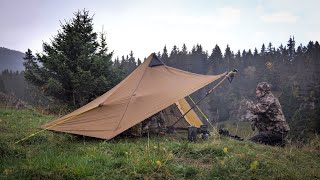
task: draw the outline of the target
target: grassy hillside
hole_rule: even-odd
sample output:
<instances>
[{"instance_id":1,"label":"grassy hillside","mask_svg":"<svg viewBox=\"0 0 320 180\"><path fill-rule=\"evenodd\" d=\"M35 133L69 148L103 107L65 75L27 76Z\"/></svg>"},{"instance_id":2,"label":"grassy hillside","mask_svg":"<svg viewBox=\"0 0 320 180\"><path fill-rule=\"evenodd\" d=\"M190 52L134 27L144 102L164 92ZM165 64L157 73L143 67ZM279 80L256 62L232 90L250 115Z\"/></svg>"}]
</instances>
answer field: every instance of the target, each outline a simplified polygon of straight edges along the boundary
<instances>
[{"instance_id":1,"label":"grassy hillside","mask_svg":"<svg viewBox=\"0 0 320 180\"><path fill-rule=\"evenodd\" d=\"M290 145L284 148L272 147L245 142L239 142L226 138L220 138L212 135L209 142L188 143L185 135L179 135L145 138L118 138L108 141L47 131L35 136L20 144L15 144L14 142L36 131L38 126L57 117L41 115L27 110L19 111L7 109L0 109L0 179L99 179L225 179L320 179L320 154L319 139L315 140L312 145L308 145L298 148L294 145Z\"/></svg>"}]
</instances>

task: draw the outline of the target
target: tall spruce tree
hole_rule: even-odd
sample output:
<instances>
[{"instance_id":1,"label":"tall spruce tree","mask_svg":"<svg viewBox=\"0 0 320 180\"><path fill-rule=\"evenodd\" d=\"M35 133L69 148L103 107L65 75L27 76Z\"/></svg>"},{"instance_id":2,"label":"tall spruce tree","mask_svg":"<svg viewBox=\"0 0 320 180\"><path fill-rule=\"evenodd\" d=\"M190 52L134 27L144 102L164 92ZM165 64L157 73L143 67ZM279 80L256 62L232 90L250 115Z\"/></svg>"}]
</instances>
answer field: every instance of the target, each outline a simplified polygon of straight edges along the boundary
<instances>
[{"instance_id":1,"label":"tall spruce tree","mask_svg":"<svg viewBox=\"0 0 320 180\"><path fill-rule=\"evenodd\" d=\"M188 53L187 48L185 44L185 42L182 46L181 54L183 55L187 55Z\"/></svg>"},{"instance_id":2,"label":"tall spruce tree","mask_svg":"<svg viewBox=\"0 0 320 180\"><path fill-rule=\"evenodd\" d=\"M221 66L223 61L222 60L222 53L220 48L216 43L215 48L212 49L212 52L209 58L209 62L213 68L213 71L217 73L221 72L220 69Z\"/></svg>"},{"instance_id":3,"label":"tall spruce tree","mask_svg":"<svg viewBox=\"0 0 320 180\"><path fill-rule=\"evenodd\" d=\"M254 53L253 54L254 58L258 58L258 51L256 47L255 46Z\"/></svg>"},{"instance_id":4,"label":"tall spruce tree","mask_svg":"<svg viewBox=\"0 0 320 180\"><path fill-rule=\"evenodd\" d=\"M35 56L33 55L31 50L29 48L25 53L25 55L23 64L25 67L24 77L25 77L27 81L31 81L33 85L40 86L45 83L45 78L42 78L45 76L44 71L42 71L41 72L40 67L37 63L37 60Z\"/></svg>"},{"instance_id":5,"label":"tall spruce tree","mask_svg":"<svg viewBox=\"0 0 320 180\"><path fill-rule=\"evenodd\" d=\"M294 35L291 39L291 37L289 38L287 46L288 46L288 55L289 61L292 61L294 59L295 53L295 44Z\"/></svg>"},{"instance_id":6,"label":"tall spruce tree","mask_svg":"<svg viewBox=\"0 0 320 180\"><path fill-rule=\"evenodd\" d=\"M224 56L224 60L226 63L226 67L224 67L228 70L230 67L230 62L233 57L232 58L232 53L230 48L228 44L227 45L227 46L225 50Z\"/></svg>"},{"instance_id":7,"label":"tall spruce tree","mask_svg":"<svg viewBox=\"0 0 320 180\"><path fill-rule=\"evenodd\" d=\"M110 89L121 80L118 72L113 66L112 58L113 52L108 53L108 51L105 34L102 32L99 39L97 33L93 31L93 18L89 16L89 11L83 10L75 13L72 19L61 25L61 29L56 36L55 35L50 43L43 43L43 52L34 57L29 49L26 53L24 64L25 66L25 78L33 84L40 87L45 94L53 97L61 102L66 103L75 107L83 105Z\"/></svg>"},{"instance_id":8,"label":"tall spruce tree","mask_svg":"<svg viewBox=\"0 0 320 180\"><path fill-rule=\"evenodd\" d=\"M265 44L263 42L261 49L260 55L263 56L267 53L266 52Z\"/></svg>"},{"instance_id":9,"label":"tall spruce tree","mask_svg":"<svg viewBox=\"0 0 320 180\"><path fill-rule=\"evenodd\" d=\"M137 62L137 66L141 65L142 63L140 59L138 58Z\"/></svg>"},{"instance_id":10,"label":"tall spruce tree","mask_svg":"<svg viewBox=\"0 0 320 180\"><path fill-rule=\"evenodd\" d=\"M169 59L168 50L167 52L166 44L163 49L162 56L161 54L161 59L164 63L168 63Z\"/></svg>"},{"instance_id":11,"label":"tall spruce tree","mask_svg":"<svg viewBox=\"0 0 320 180\"><path fill-rule=\"evenodd\" d=\"M269 42L267 50L267 52L269 55L273 55L275 50L274 49L274 48L271 42Z\"/></svg>"}]
</instances>

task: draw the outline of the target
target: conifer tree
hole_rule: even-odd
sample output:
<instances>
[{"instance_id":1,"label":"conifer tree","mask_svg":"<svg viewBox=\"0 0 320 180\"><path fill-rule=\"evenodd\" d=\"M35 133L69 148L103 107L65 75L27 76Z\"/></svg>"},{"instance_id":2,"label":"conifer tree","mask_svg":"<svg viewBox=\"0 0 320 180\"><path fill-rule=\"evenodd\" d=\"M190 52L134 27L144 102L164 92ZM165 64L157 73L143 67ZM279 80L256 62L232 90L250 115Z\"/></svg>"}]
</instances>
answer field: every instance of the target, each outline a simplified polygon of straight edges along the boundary
<instances>
[{"instance_id":1,"label":"conifer tree","mask_svg":"<svg viewBox=\"0 0 320 180\"><path fill-rule=\"evenodd\" d=\"M196 47L196 53L198 54L202 54L203 53L203 49L201 44L197 44Z\"/></svg>"},{"instance_id":2,"label":"conifer tree","mask_svg":"<svg viewBox=\"0 0 320 180\"><path fill-rule=\"evenodd\" d=\"M174 45L172 50L170 54L170 58L175 58L178 54L179 50L177 46L175 45Z\"/></svg>"},{"instance_id":3,"label":"conifer tree","mask_svg":"<svg viewBox=\"0 0 320 180\"><path fill-rule=\"evenodd\" d=\"M273 53L274 55L274 48L271 42L269 42L267 50L268 54L272 55Z\"/></svg>"},{"instance_id":4,"label":"conifer tree","mask_svg":"<svg viewBox=\"0 0 320 180\"><path fill-rule=\"evenodd\" d=\"M128 58L129 66L128 73L130 74L133 70L134 72L134 70L137 66L133 52L132 50L129 55L129 60Z\"/></svg>"},{"instance_id":5,"label":"conifer tree","mask_svg":"<svg viewBox=\"0 0 320 180\"><path fill-rule=\"evenodd\" d=\"M113 66L112 58L113 52L109 53L104 32L101 33L99 39L97 33L93 31L93 18L89 16L89 12L85 10L76 12L71 20L61 25L61 29L51 42L43 44L43 52L39 54L35 58L30 50L27 51L24 59L25 71L25 78L33 84L40 87L45 94L51 96L60 101L66 103L75 107L83 105L110 89L120 81L121 77L118 72Z\"/></svg>"},{"instance_id":6,"label":"conifer tree","mask_svg":"<svg viewBox=\"0 0 320 180\"><path fill-rule=\"evenodd\" d=\"M226 68L229 69L230 67L230 62L232 58L232 53L230 48L228 44L227 45L227 46L225 50L224 57L224 59L226 63Z\"/></svg>"},{"instance_id":7,"label":"conifer tree","mask_svg":"<svg viewBox=\"0 0 320 180\"><path fill-rule=\"evenodd\" d=\"M182 47L181 54L183 55L187 55L188 51L187 52L187 48L185 44L185 42Z\"/></svg>"},{"instance_id":8,"label":"conifer tree","mask_svg":"<svg viewBox=\"0 0 320 180\"><path fill-rule=\"evenodd\" d=\"M215 59L220 60L218 61L222 61L222 52L219 46L218 47L217 43L214 49L215 49L214 53L215 51L214 55Z\"/></svg>"},{"instance_id":9,"label":"conifer tree","mask_svg":"<svg viewBox=\"0 0 320 180\"><path fill-rule=\"evenodd\" d=\"M289 61L292 61L294 59L295 53L295 44L294 35L291 39L291 37L289 38L287 46L288 46L288 55Z\"/></svg>"},{"instance_id":10,"label":"conifer tree","mask_svg":"<svg viewBox=\"0 0 320 180\"><path fill-rule=\"evenodd\" d=\"M164 63L168 63L169 57L168 52L166 46L166 44L163 49L162 56L161 54L161 59Z\"/></svg>"},{"instance_id":11,"label":"conifer tree","mask_svg":"<svg viewBox=\"0 0 320 180\"><path fill-rule=\"evenodd\" d=\"M138 66L142 64L141 60L138 58L137 63Z\"/></svg>"},{"instance_id":12,"label":"conifer tree","mask_svg":"<svg viewBox=\"0 0 320 180\"><path fill-rule=\"evenodd\" d=\"M215 48L212 49L212 52L209 58L209 63L213 66L215 71L218 71L222 63L222 53L220 48L216 43Z\"/></svg>"},{"instance_id":13,"label":"conifer tree","mask_svg":"<svg viewBox=\"0 0 320 180\"><path fill-rule=\"evenodd\" d=\"M25 54L23 65L25 66L24 78L25 76L26 80L31 81L31 83L37 86L40 86L44 84L45 82L45 78L43 78L45 75L43 71L41 71L40 67L37 63L37 60L35 56L33 55L31 50L29 48Z\"/></svg>"},{"instance_id":14,"label":"conifer tree","mask_svg":"<svg viewBox=\"0 0 320 180\"><path fill-rule=\"evenodd\" d=\"M257 58L258 56L258 51L256 47L254 50L254 55L253 53L254 58Z\"/></svg>"},{"instance_id":15,"label":"conifer tree","mask_svg":"<svg viewBox=\"0 0 320 180\"><path fill-rule=\"evenodd\" d=\"M114 66L115 68L119 68L120 66L120 61L118 56L114 61Z\"/></svg>"},{"instance_id":16,"label":"conifer tree","mask_svg":"<svg viewBox=\"0 0 320 180\"><path fill-rule=\"evenodd\" d=\"M240 50L238 50L235 56L235 59L238 61L240 61L241 57L241 53Z\"/></svg>"},{"instance_id":17,"label":"conifer tree","mask_svg":"<svg viewBox=\"0 0 320 180\"><path fill-rule=\"evenodd\" d=\"M263 56L265 55L266 51L266 49L264 44L263 42L263 46L262 44L260 55Z\"/></svg>"}]
</instances>

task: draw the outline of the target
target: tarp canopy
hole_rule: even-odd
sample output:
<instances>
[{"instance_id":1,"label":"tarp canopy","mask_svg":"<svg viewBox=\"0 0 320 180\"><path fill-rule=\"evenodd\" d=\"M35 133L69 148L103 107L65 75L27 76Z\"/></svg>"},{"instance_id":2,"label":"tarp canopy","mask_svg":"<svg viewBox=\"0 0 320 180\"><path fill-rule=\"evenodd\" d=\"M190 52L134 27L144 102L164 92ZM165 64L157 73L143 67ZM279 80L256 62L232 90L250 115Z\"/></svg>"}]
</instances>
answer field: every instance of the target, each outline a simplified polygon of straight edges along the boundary
<instances>
[{"instance_id":1,"label":"tarp canopy","mask_svg":"<svg viewBox=\"0 0 320 180\"><path fill-rule=\"evenodd\" d=\"M106 139L111 139L126 130L147 118L171 105L190 94L201 88L225 75L226 74L214 75L203 75L187 72L164 65L158 57L153 53L125 79L116 86L101 96L86 105L63 117L42 126L40 128L69 133L82 135Z\"/></svg>"}]
</instances>

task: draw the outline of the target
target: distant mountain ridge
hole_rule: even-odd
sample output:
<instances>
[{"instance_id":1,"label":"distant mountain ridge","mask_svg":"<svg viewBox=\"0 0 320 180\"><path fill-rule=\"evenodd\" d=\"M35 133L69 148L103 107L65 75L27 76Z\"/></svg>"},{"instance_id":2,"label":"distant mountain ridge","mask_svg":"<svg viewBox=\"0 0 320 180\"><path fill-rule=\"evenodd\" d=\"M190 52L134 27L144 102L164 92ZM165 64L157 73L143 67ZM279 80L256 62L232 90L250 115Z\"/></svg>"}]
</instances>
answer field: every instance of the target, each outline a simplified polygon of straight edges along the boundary
<instances>
[{"instance_id":1,"label":"distant mountain ridge","mask_svg":"<svg viewBox=\"0 0 320 180\"><path fill-rule=\"evenodd\" d=\"M1 72L6 69L8 69L14 71L20 71L24 70L23 62L23 58L25 55L25 54L19 51L9 49L4 47L0 47L0 72Z\"/></svg>"}]
</instances>

